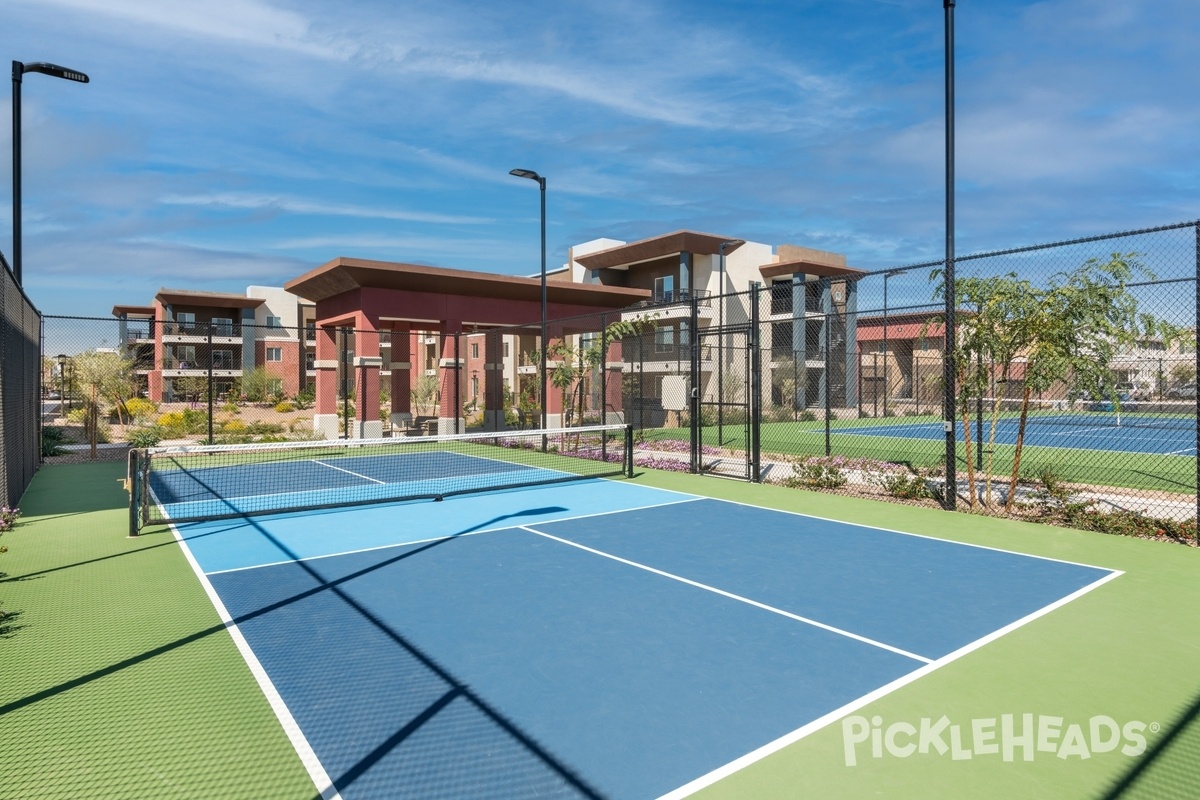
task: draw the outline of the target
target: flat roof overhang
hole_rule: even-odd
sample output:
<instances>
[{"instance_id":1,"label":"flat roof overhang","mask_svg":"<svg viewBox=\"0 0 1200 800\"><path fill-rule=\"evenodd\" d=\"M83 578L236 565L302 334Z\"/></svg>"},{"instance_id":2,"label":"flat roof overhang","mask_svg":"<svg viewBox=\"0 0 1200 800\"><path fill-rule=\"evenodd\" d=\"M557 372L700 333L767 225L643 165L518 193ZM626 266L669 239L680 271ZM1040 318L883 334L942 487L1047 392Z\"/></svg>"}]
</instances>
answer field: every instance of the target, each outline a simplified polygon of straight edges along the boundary
<instances>
[{"instance_id":1,"label":"flat roof overhang","mask_svg":"<svg viewBox=\"0 0 1200 800\"><path fill-rule=\"evenodd\" d=\"M794 260L769 264L759 267L760 274L768 281L777 278L799 274L823 277L842 277L852 280L857 280L869 274L867 271L810 260Z\"/></svg>"},{"instance_id":2,"label":"flat roof overhang","mask_svg":"<svg viewBox=\"0 0 1200 800\"><path fill-rule=\"evenodd\" d=\"M226 293L214 293L183 290L161 289L155 299L163 303L175 306L182 305L205 307L232 308L256 308L266 303L265 299L257 298L249 298L245 296Z\"/></svg>"},{"instance_id":3,"label":"flat roof overhang","mask_svg":"<svg viewBox=\"0 0 1200 800\"><path fill-rule=\"evenodd\" d=\"M144 317L153 317L157 310L152 306L136 306L118 305L113 307L112 311L112 315L118 317L123 315L127 316Z\"/></svg>"},{"instance_id":4,"label":"flat roof overhang","mask_svg":"<svg viewBox=\"0 0 1200 800\"><path fill-rule=\"evenodd\" d=\"M708 234L683 230L576 257L576 261L590 271L606 269L627 269L632 266L684 252L707 255L718 255L723 242L738 241L733 237ZM745 243L740 241L726 250L727 255Z\"/></svg>"},{"instance_id":5,"label":"flat roof overhang","mask_svg":"<svg viewBox=\"0 0 1200 800\"><path fill-rule=\"evenodd\" d=\"M284 289L309 301L318 302L361 289L385 289L452 296L477 297L538 302L541 295L541 277L521 277L409 264L339 257L286 283ZM549 302L599 308L625 308L649 297L649 290L574 283L547 280L547 297Z\"/></svg>"}]
</instances>

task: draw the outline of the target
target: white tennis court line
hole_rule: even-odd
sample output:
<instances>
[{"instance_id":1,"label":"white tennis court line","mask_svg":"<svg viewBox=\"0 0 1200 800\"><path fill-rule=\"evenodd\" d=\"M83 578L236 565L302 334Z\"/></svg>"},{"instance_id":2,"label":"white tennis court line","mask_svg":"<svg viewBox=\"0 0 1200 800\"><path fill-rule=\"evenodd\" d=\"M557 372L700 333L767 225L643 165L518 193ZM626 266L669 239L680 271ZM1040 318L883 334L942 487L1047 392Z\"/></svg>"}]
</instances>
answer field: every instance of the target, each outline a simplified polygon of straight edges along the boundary
<instances>
[{"instance_id":1,"label":"white tennis court line","mask_svg":"<svg viewBox=\"0 0 1200 800\"><path fill-rule=\"evenodd\" d=\"M1113 571L1094 582L941 658L927 664L800 727L795 730L672 791L660 796L657 800L681 800L743 769L824 728L845 716L870 704L954 661L1055 610L1124 574L1122 571Z\"/></svg>"},{"instance_id":2,"label":"white tennis court line","mask_svg":"<svg viewBox=\"0 0 1200 800\"><path fill-rule=\"evenodd\" d=\"M342 800L340 793L321 763L287 705L235 622L174 524L170 524L171 530L183 553L255 680L258 684L319 794L322 800Z\"/></svg>"},{"instance_id":3,"label":"white tennis court line","mask_svg":"<svg viewBox=\"0 0 1200 800\"><path fill-rule=\"evenodd\" d=\"M520 525L521 529L542 537L630 566L716 594L815 627L927 664L933 663L933 659L928 658L870 638L762 603L712 586L652 567L546 533L526 525Z\"/></svg>"},{"instance_id":4,"label":"white tennis court line","mask_svg":"<svg viewBox=\"0 0 1200 800\"><path fill-rule=\"evenodd\" d=\"M386 485L386 481L375 479L368 476L327 463L318 459L310 459L313 463L346 473L365 480L371 481L378 484Z\"/></svg>"}]
</instances>

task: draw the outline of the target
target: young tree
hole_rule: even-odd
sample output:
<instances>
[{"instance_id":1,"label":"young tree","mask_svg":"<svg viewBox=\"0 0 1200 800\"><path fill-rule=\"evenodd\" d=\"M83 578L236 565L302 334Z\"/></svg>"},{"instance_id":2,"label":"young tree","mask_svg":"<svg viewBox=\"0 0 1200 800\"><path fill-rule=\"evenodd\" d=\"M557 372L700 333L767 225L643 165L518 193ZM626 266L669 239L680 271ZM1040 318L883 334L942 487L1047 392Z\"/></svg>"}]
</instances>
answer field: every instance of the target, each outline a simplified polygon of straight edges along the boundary
<instances>
[{"instance_id":1,"label":"young tree","mask_svg":"<svg viewBox=\"0 0 1200 800\"><path fill-rule=\"evenodd\" d=\"M420 415L424 409L426 415L432 414L436 407L440 386L438 377L434 375L422 375L416 380L409 395L413 406Z\"/></svg>"},{"instance_id":2,"label":"young tree","mask_svg":"<svg viewBox=\"0 0 1200 800\"><path fill-rule=\"evenodd\" d=\"M619 320L610 324L596 337L592 338L586 346L581 345L577 347L564 340L553 341L547 350L548 372L548 382L560 391L563 409L568 408L567 397L570 392L572 415L578 424L582 424L591 377L597 368L603 368L609 345L627 336L638 335L651 324L650 318L642 319ZM541 353L533 353L533 359L540 364Z\"/></svg>"},{"instance_id":3,"label":"young tree","mask_svg":"<svg viewBox=\"0 0 1200 800\"><path fill-rule=\"evenodd\" d=\"M1139 311L1137 299L1127 286L1134 276L1155 277L1141 263L1137 253L1114 253L1106 262L1093 257L1074 270L1052 276L1044 290L1037 291L1023 307L1025 316L1020 322L1028 332L1026 378L1022 395L1020 417L1005 509L1010 512L1014 503L1030 403L1033 392L1047 390L1055 381L1066 381L1071 390L1099 390L1110 396L1114 395L1110 363L1120 349L1131 345L1140 337L1159 337L1166 341L1175 341L1181 335L1178 328Z\"/></svg>"}]
</instances>

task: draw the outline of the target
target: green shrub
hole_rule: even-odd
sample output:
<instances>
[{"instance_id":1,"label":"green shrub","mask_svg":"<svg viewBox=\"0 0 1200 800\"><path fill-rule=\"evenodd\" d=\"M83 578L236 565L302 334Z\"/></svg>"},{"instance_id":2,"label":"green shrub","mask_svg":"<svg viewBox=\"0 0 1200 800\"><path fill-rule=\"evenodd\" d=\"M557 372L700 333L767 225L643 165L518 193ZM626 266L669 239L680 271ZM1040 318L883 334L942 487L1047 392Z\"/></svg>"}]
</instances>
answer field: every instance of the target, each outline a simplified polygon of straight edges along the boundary
<instances>
[{"instance_id":1,"label":"green shrub","mask_svg":"<svg viewBox=\"0 0 1200 800\"><path fill-rule=\"evenodd\" d=\"M56 426L44 426L42 432L41 453L42 457L49 457L63 454L65 450L62 445L67 441L66 431L62 427Z\"/></svg>"},{"instance_id":2,"label":"green shrub","mask_svg":"<svg viewBox=\"0 0 1200 800\"><path fill-rule=\"evenodd\" d=\"M817 421L817 417L813 411L806 409L799 413L798 421L803 422L813 422Z\"/></svg>"},{"instance_id":3,"label":"green shrub","mask_svg":"<svg viewBox=\"0 0 1200 800\"><path fill-rule=\"evenodd\" d=\"M153 447L159 443L162 439L160 427L145 425L133 428L128 431L127 435L129 443L132 447L139 448Z\"/></svg>"},{"instance_id":4,"label":"green shrub","mask_svg":"<svg viewBox=\"0 0 1200 800\"><path fill-rule=\"evenodd\" d=\"M139 419L148 418L158 410L158 404L143 398L131 398L123 402L125 416L135 419Z\"/></svg>"},{"instance_id":5,"label":"green shrub","mask_svg":"<svg viewBox=\"0 0 1200 800\"><path fill-rule=\"evenodd\" d=\"M282 401L277 403L274 410L279 413L290 413L294 411L295 407L293 403L289 401Z\"/></svg>"},{"instance_id":6,"label":"green shrub","mask_svg":"<svg viewBox=\"0 0 1200 800\"><path fill-rule=\"evenodd\" d=\"M910 474L906 472L895 472L883 476L880 481L881 487L891 496L902 499L927 499L933 496L923 476Z\"/></svg>"},{"instance_id":7,"label":"green shrub","mask_svg":"<svg viewBox=\"0 0 1200 800\"><path fill-rule=\"evenodd\" d=\"M848 481L843 469L845 459L838 456L812 456L792 460L793 475L783 481L785 486L827 489L835 489L844 486Z\"/></svg>"}]
</instances>

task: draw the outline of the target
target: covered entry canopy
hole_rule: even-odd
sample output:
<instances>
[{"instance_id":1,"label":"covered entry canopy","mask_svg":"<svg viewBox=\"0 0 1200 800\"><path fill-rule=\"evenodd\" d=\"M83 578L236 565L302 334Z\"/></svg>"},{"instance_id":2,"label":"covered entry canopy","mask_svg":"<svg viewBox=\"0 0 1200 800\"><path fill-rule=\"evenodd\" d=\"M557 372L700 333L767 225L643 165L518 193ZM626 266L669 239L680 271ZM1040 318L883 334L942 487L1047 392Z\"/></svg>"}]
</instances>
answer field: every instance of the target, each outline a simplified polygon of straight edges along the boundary
<instances>
[{"instance_id":1,"label":"covered entry canopy","mask_svg":"<svg viewBox=\"0 0 1200 800\"><path fill-rule=\"evenodd\" d=\"M401 263L339 257L286 283L285 290L315 303L317 403L315 426L330 438L338 436L336 328L352 328L355 332L355 427L357 436L372 437L383 432L379 414L381 359L377 331L458 333L501 326L538 324L541 319L541 277L518 277ZM554 281L547 282L547 319L556 320L625 308L649 297L649 290ZM394 423L411 420L410 401L412 368L409 336L391 337L391 412ZM444 336L438 368L442 397L455 397L455 381L461 361L453 336ZM501 354L488 352L485 368L486 397L501 397ZM441 403L440 431L457 429L458 410Z\"/></svg>"},{"instance_id":2,"label":"covered entry canopy","mask_svg":"<svg viewBox=\"0 0 1200 800\"><path fill-rule=\"evenodd\" d=\"M525 324L540 321L541 277L520 277L409 264L339 257L285 284L285 290L316 303L317 326L346 323L348 317L362 315L364 322L401 321L433 323L443 332L457 332L461 325L487 326ZM548 319L556 319L627 307L650 296L647 290L553 281L547 283Z\"/></svg>"}]
</instances>

